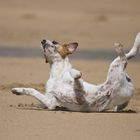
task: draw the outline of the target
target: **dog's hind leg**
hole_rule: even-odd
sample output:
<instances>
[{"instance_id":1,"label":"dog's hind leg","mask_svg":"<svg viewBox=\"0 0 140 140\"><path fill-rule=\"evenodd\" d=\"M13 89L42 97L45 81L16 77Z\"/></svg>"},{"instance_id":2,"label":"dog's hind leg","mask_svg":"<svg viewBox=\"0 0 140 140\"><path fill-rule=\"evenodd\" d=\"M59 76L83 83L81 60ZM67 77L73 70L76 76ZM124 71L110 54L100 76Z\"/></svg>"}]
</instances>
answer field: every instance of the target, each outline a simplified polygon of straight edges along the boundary
<instances>
[{"instance_id":1,"label":"dog's hind leg","mask_svg":"<svg viewBox=\"0 0 140 140\"><path fill-rule=\"evenodd\" d=\"M140 45L140 31L136 36L133 47L132 48L126 55L126 56L128 60L134 57L135 57L138 52Z\"/></svg>"},{"instance_id":2,"label":"dog's hind leg","mask_svg":"<svg viewBox=\"0 0 140 140\"><path fill-rule=\"evenodd\" d=\"M120 66L121 65L122 66L122 70L124 70L126 68L127 64L127 59L123 49L123 45L120 43L115 43L115 47L117 54L120 58L120 60L117 60Z\"/></svg>"},{"instance_id":3,"label":"dog's hind leg","mask_svg":"<svg viewBox=\"0 0 140 140\"><path fill-rule=\"evenodd\" d=\"M34 97L46 107L51 110L55 109L55 108L58 104L56 98L52 95L54 94L49 94L49 93L45 95L44 95L38 91L32 88L13 88L12 91L13 94L20 95L29 95Z\"/></svg>"},{"instance_id":4,"label":"dog's hind leg","mask_svg":"<svg viewBox=\"0 0 140 140\"><path fill-rule=\"evenodd\" d=\"M110 83L114 83L114 80L116 80L122 77L122 74L125 74L124 71L127 65L127 59L125 54L123 50L123 45L119 43L115 43L115 49L117 53L118 57L110 64L109 70L107 78L107 81L113 81Z\"/></svg>"},{"instance_id":5,"label":"dog's hind leg","mask_svg":"<svg viewBox=\"0 0 140 140\"><path fill-rule=\"evenodd\" d=\"M129 101L127 102L126 102L123 104L119 105L115 107L115 111L117 112L121 111L128 105Z\"/></svg>"}]
</instances>

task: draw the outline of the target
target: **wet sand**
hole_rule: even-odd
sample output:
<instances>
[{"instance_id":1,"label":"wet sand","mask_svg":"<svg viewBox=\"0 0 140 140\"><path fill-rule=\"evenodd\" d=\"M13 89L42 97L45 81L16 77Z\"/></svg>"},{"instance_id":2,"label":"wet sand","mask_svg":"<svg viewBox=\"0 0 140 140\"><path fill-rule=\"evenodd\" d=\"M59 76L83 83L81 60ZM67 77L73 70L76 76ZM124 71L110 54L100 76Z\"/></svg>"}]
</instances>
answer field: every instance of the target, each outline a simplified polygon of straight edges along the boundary
<instances>
[{"instance_id":1,"label":"wet sand","mask_svg":"<svg viewBox=\"0 0 140 140\"><path fill-rule=\"evenodd\" d=\"M109 60L111 61L117 57L117 55L114 48L110 50L104 49L100 50L102 49L93 49L95 50L91 49L81 50L80 49L79 47L75 54L69 56L71 60L72 59L76 59L81 60L79 59L88 60ZM39 50L39 47L32 48L30 47L26 48L28 47L21 47L23 48L18 47L14 48L16 47L0 47L0 57L5 58L9 58L7 57L13 58L17 58L15 57L22 58L38 58L42 57L42 52L41 47ZM139 63L140 59L140 55L137 54L136 58L135 58L130 61L138 61ZM127 52L130 50L125 50L125 52Z\"/></svg>"}]
</instances>

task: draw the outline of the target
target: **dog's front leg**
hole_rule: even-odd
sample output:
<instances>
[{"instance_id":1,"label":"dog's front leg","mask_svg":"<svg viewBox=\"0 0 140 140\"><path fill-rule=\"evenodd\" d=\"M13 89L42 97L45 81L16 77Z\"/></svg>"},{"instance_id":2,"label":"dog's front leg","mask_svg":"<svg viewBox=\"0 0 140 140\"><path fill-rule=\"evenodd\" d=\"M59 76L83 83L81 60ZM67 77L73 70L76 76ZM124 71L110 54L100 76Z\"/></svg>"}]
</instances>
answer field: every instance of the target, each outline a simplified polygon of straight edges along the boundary
<instances>
[{"instance_id":1,"label":"dog's front leg","mask_svg":"<svg viewBox=\"0 0 140 140\"><path fill-rule=\"evenodd\" d=\"M75 79L77 79L81 78L82 74L81 72L75 69L71 69L70 72L71 76Z\"/></svg>"},{"instance_id":2,"label":"dog's front leg","mask_svg":"<svg viewBox=\"0 0 140 140\"><path fill-rule=\"evenodd\" d=\"M54 108L58 105L57 101L53 95L54 94L49 94L49 93L45 95L44 95L38 91L32 88L13 88L12 91L13 94L20 95L29 95L34 97L46 107L50 110L56 109Z\"/></svg>"}]
</instances>

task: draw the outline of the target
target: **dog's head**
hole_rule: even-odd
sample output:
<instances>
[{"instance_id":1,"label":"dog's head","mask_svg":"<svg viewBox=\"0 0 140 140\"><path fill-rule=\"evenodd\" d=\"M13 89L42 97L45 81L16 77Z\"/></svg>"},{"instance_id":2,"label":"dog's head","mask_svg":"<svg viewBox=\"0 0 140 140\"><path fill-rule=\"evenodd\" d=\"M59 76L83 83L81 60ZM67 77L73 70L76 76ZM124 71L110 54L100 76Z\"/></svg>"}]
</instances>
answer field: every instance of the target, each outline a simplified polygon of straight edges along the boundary
<instances>
[{"instance_id":1,"label":"dog's head","mask_svg":"<svg viewBox=\"0 0 140 140\"><path fill-rule=\"evenodd\" d=\"M66 44L59 44L58 42L54 41L46 40L42 40L41 42L44 53L44 58L45 56L46 63L54 63L56 61L60 61L66 58L68 55L73 53L76 49L78 45L79 44L75 42Z\"/></svg>"}]
</instances>

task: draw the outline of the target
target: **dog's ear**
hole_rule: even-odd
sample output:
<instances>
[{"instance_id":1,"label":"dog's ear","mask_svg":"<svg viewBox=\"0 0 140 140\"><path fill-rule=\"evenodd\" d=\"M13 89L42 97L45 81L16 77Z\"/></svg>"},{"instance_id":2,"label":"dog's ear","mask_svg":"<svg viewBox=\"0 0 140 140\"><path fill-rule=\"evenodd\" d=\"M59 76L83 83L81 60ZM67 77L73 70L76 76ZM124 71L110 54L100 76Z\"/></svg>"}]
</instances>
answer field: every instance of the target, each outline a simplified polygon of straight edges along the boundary
<instances>
[{"instance_id":1,"label":"dog's ear","mask_svg":"<svg viewBox=\"0 0 140 140\"><path fill-rule=\"evenodd\" d=\"M78 45L78 43L74 42L72 43L60 45L57 47L58 51L63 58L64 58L68 55L73 53L76 49Z\"/></svg>"},{"instance_id":2,"label":"dog's ear","mask_svg":"<svg viewBox=\"0 0 140 140\"><path fill-rule=\"evenodd\" d=\"M78 43L76 42L72 42L74 43L70 43L66 45L66 46L68 53L68 54L72 54L77 48L78 47Z\"/></svg>"}]
</instances>

